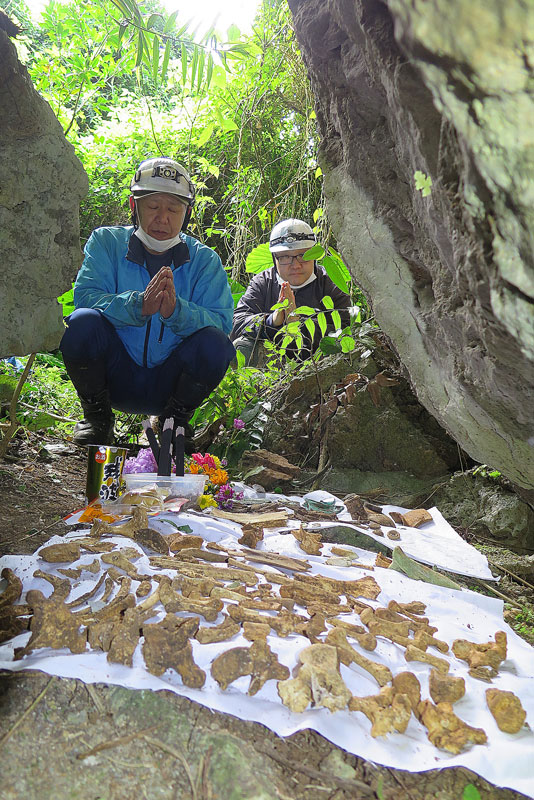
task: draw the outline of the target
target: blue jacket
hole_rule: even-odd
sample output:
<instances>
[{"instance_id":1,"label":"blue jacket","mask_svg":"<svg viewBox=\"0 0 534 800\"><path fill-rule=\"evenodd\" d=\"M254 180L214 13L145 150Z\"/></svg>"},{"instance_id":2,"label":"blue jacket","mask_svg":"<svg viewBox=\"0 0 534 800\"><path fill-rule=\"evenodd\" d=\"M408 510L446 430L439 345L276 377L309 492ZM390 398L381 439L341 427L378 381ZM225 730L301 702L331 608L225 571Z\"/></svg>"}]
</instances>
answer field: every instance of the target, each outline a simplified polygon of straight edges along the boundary
<instances>
[{"instance_id":1,"label":"blue jacket","mask_svg":"<svg viewBox=\"0 0 534 800\"><path fill-rule=\"evenodd\" d=\"M144 262L144 249L139 239L132 235L134 227L128 226L97 228L91 235L85 247L85 258L76 280L74 291L75 308L91 308L99 310L115 327L129 354L136 363L148 368L162 363L183 340L204 327L216 327L228 334L232 328L233 301L226 274L219 257L213 250L192 237L182 234L182 241L169 252L176 292L176 307L172 315L166 319L158 315L142 316L143 292L151 279ZM163 335L158 342L163 324Z\"/></svg>"}]
</instances>

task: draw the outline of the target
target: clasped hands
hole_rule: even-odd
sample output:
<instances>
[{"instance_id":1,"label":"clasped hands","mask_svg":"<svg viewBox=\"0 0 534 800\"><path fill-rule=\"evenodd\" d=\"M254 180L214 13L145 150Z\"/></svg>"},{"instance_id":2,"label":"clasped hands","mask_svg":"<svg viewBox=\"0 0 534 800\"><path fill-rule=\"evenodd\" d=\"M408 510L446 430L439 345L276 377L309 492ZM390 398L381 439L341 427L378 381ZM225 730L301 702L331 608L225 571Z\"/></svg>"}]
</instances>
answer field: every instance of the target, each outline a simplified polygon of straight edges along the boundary
<instances>
[{"instance_id":1,"label":"clasped hands","mask_svg":"<svg viewBox=\"0 0 534 800\"><path fill-rule=\"evenodd\" d=\"M289 282L283 282L280 291L277 303L281 303L287 300L288 302L287 306L281 309L277 309L273 314L272 320L274 325L277 327L281 327L282 325L290 320L296 308L296 302L293 290L291 288Z\"/></svg>"},{"instance_id":2,"label":"clasped hands","mask_svg":"<svg viewBox=\"0 0 534 800\"><path fill-rule=\"evenodd\" d=\"M164 318L170 317L175 310L176 302L176 295L172 269L167 266L163 266L150 281L143 293L142 316L149 316L158 313Z\"/></svg>"}]
</instances>

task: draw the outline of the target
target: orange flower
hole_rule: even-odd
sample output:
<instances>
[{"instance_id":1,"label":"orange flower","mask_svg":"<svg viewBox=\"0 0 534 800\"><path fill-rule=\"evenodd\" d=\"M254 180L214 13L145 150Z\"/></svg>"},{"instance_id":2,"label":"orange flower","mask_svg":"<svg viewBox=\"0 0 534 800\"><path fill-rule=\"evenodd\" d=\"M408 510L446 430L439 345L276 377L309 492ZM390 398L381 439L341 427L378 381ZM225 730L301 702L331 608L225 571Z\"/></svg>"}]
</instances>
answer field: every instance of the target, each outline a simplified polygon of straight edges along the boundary
<instances>
[{"instance_id":1,"label":"orange flower","mask_svg":"<svg viewBox=\"0 0 534 800\"><path fill-rule=\"evenodd\" d=\"M192 461L189 466L189 469L190 473L195 474L199 474L203 471L202 467L198 464L196 462Z\"/></svg>"},{"instance_id":2,"label":"orange flower","mask_svg":"<svg viewBox=\"0 0 534 800\"><path fill-rule=\"evenodd\" d=\"M208 471L209 480L216 485L225 485L228 481L228 473L222 469L218 468L216 469L212 469Z\"/></svg>"}]
</instances>

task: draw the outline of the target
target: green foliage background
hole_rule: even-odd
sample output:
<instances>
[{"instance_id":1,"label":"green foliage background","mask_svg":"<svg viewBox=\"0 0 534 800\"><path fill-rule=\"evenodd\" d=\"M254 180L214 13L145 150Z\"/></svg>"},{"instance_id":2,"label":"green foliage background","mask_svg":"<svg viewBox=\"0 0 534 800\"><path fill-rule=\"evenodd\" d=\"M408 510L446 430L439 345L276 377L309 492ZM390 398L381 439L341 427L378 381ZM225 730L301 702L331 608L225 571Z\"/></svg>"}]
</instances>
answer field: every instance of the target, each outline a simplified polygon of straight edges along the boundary
<instances>
[{"instance_id":1,"label":"green foliage background","mask_svg":"<svg viewBox=\"0 0 534 800\"><path fill-rule=\"evenodd\" d=\"M286 0L261 0L251 36L243 36L235 23L223 35L212 29L199 38L186 22L186 12L169 14L158 0L50 0L39 23L34 20L23 0L0 0L0 6L23 29L15 41L21 60L26 64L34 85L51 106L89 176L90 189L80 208L81 246L96 226L128 223L129 181L139 161L158 154L174 157L188 168L199 191L189 231L222 255L236 303L250 278L245 259L258 245L268 240L269 231L278 220L292 216L311 221L323 246L324 264L336 272L336 282L350 278L336 250L322 201L322 172L316 161L317 139L312 97L292 27ZM220 389L196 415L196 423L211 423L219 416L230 429L234 419L251 403L265 381L271 385L281 378L279 372L245 370L242 366L228 375ZM63 397L59 362L49 363L37 360L33 373L42 383L47 370L58 397ZM355 319L358 324L366 317L364 298L352 287L360 312ZM330 343L323 352L347 351L347 335L342 343ZM74 414L71 397L63 403L64 415ZM62 300L68 313L69 285ZM61 402L52 407L61 416Z\"/></svg>"},{"instance_id":2,"label":"green foliage background","mask_svg":"<svg viewBox=\"0 0 534 800\"><path fill-rule=\"evenodd\" d=\"M48 2L40 23L33 22L22 0L3 0L4 9L23 26L23 34L15 40L36 88L49 102L89 176L90 192L81 205L81 236L84 241L95 227L128 222L127 198L131 173L142 159L159 154L175 157L189 169L200 192L189 231L219 252L235 281L243 277L246 254L263 240L276 220L290 216L317 220L321 234L327 229L321 206L321 176L317 168L315 118L311 95L285 0L262 0L251 37L242 35L235 24L221 37L211 30L198 41L177 12L170 16L156 0L123 0Z\"/></svg>"}]
</instances>

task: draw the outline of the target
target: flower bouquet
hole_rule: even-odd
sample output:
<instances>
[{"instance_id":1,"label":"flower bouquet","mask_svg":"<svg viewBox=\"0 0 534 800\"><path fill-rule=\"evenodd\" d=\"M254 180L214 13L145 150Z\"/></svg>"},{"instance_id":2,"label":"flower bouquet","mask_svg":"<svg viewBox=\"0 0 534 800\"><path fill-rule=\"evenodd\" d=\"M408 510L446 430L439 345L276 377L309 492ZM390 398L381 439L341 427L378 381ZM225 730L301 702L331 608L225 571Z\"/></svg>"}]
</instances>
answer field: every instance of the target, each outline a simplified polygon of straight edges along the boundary
<instances>
[{"instance_id":1,"label":"flower bouquet","mask_svg":"<svg viewBox=\"0 0 534 800\"><path fill-rule=\"evenodd\" d=\"M196 453L186 460L186 473L207 475L207 482L203 493L198 500L199 508L204 509L212 506L224 509L232 509L234 501L242 498L244 493L235 491L230 482L228 474L225 468L227 464L226 460L207 454ZM123 474L141 473L154 473L157 469L157 465L150 448L140 450L137 456L127 459L124 466Z\"/></svg>"}]
</instances>

